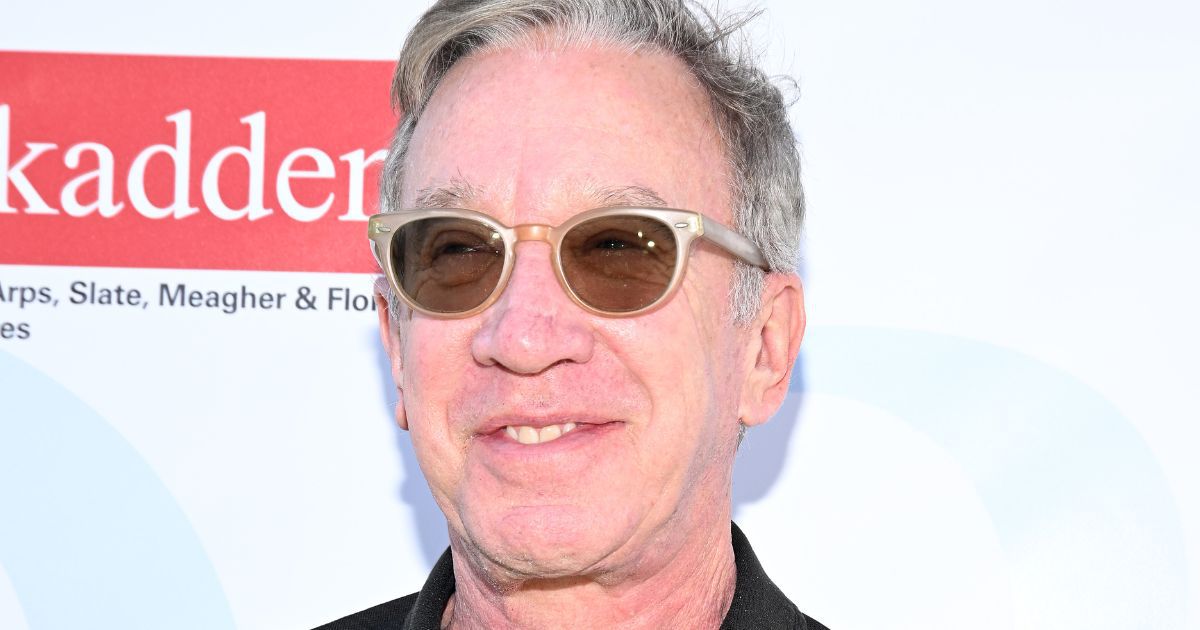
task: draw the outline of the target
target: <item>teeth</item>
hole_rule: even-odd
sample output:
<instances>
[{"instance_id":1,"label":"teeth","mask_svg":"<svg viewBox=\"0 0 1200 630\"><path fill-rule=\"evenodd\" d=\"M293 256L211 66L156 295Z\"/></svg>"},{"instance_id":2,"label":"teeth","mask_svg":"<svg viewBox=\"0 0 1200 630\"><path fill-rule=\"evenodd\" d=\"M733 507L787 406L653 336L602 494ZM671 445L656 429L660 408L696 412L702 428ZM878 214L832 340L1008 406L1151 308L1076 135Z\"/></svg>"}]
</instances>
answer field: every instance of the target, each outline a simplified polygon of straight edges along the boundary
<instances>
[{"instance_id":1,"label":"teeth","mask_svg":"<svg viewBox=\"0 0 1200 630\"><path fill-rule=\"evenodd\" d=\"M539 430L530 426L505 426L505 433L512 439L526 445L537 444L552 441L576 429L577 425L573 421L562 424L545 426Z\"/></svg>"}]
</instances>

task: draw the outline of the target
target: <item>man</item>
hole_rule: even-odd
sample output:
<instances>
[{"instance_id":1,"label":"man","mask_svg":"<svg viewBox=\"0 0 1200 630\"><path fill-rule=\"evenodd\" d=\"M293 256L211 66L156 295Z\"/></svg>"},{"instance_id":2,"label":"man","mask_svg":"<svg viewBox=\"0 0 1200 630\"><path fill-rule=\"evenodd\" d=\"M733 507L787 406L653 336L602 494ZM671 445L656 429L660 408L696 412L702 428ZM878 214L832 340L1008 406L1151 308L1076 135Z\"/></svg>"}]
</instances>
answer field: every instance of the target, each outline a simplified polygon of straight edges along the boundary
<instances>
[{"instance_id":1,"label":"man","mask_svg":"<svg viewBox=\"0 0 1200 630\"><path fill-rule=\"evenodd\" d=\"M381 331L399 394L397 423L410 432L420 466L448 523L451 544L420 592L335 621L324 628L824 628L800 613L766 576L741 532L731 525L731 479L735 452L745 427L764 423L783 401L804 328L802 289L794 269L803 207L795 143L780 92L728 42L731 31L674 0L444 0L428 11L413 29L400 56L392 91L402 117L383 177L383 213L370 222L371 241L387 279L377 284Z\"/></svg>"}]
</instances>

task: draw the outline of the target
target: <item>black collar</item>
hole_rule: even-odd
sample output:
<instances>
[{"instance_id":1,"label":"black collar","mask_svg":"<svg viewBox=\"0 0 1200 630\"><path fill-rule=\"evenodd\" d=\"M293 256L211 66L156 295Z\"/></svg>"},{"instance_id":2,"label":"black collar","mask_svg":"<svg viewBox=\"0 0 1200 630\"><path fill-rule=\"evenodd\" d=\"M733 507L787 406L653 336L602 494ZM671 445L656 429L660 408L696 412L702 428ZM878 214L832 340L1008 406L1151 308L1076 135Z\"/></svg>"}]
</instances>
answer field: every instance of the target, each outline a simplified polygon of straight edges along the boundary
<instances>
[{"instance_id":1,"label":"black collar","mask_svg":"<svg viewBox=\"0 0 1200 630\"><path fill-rule=\"evenodd\" d=\"M803 614L771 580L766 574L748 540L736 524L731 523L732 537L737 575L734 595L729 609L721 625L721 630L768 629L829 630L822 625Z\"/></svg>"}]
</instances>

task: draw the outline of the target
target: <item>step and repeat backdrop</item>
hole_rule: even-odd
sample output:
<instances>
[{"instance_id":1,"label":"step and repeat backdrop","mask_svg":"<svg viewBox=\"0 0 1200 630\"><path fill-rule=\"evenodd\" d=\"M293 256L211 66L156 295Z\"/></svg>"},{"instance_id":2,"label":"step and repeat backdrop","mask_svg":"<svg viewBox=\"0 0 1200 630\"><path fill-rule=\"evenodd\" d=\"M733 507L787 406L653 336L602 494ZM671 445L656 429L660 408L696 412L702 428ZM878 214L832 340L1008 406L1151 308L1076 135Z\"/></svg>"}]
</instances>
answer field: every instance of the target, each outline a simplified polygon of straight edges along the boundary
<instances>
[{"instance_id":1,"label":"step and repeat backdrop","mask_svg":"<svg viewBox=\"0 0 1200 630\"><path fill-rule=\"evenodd\" d=\"M1194 272L1200 268L1199 120L1199 10L1183 3L1109 4L1023 0L994 7L927 0L918 4L769 2L750 30L771 70L800 80L792 115L803 149L811 210L802 265L811 323L789 396L777 418L748 434L737 464L733 509L773 578L805 610L836 630L884 628L1200 628L1200 481L1200 338ZM378 172L396 120L387 100L393 57L426 3L274 4L223 0L186 6L119 0L113 3L7 3L0 12L0 629L304 629L416 590L446 543L446 532L403 432L391 420L396 398L377 331L365 218L377 211Z\"/></svg>"}]
</instances>

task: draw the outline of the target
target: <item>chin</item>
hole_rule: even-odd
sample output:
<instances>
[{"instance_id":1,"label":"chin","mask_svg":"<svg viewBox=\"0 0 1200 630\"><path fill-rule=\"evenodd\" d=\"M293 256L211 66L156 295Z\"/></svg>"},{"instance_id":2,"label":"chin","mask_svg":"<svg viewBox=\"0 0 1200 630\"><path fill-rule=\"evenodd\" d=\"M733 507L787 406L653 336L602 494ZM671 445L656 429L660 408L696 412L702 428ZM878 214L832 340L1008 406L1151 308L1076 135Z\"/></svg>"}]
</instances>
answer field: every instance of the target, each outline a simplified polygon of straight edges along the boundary
<instances>
[{"instance_id":1,"label":"chin","mask_svg":"<svg viewBox=\"0 0 1200 630\"><path fill-rule=\"evenodd\" d=\"M470 531L479 533L470 537L486 558L517 579L581 576L603 571L611 564L612 556L621 549L634 533L637 519L621 510L607 510L597 505L544 505L507 508L485 522L474 523Z\"/></svg>"}]
</instances>

